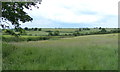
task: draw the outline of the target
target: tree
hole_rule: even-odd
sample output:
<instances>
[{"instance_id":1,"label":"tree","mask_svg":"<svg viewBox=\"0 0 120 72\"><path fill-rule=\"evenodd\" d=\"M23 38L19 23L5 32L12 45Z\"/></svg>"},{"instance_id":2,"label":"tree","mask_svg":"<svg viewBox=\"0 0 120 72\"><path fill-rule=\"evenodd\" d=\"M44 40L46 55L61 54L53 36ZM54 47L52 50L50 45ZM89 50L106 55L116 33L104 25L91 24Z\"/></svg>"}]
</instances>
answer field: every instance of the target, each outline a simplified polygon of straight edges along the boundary
<instances>
[{"instance_id":1,"label":"tree","mask_svg":"<svg viewBox=\"0 0 120 72\"><path fill-rule=\"evenodd\" d=\"M60 35L60 32L58 31L54 31L54 35L56 36Z\"/></svg>"},{"instance_id":2,"label":"tree","mask_svg":"<svg viewBox=\"0 0 120 72\"><path fill-rule=\"evenodd\" d=\"M38 29L39 28L34 28L34 31L37 31Z\"/></svg>"},{"instance_id":3,"label":"tree","mask_svg":"<svg viewBox=\"0 0 120 72\"><path fill-rule=\"evenodd\" d=\"M29 30L28 27L25 27L24 30Z\"/></svg>"},{"instance_id":4,"label":"tree","mask_svg":"<svg viewBox=\"0 0 120 72\"><path fill-rule=\"evenodd\" d=\"M24 8L31 10L32 10L32 7L30 6L33 6L37 8L39 8L37 5L37 3L41 4L39 3L41 2L2 2L2 14L1 21L0 22L1 22L0 26L4 29L6 29L7 25L6 25L7 23L10 27L10 24L7 22L10 22L14 28L15 29L17 29L20 28L20 24L21 26L20 22L24 23L27 22L31 21L34 19L30 17L24 10ZM21 30L19 29L20 31L19 32L22 30L24 29L21 28Z\"/></svg>"},{"instance_id":5,"label":"tree","mask_svg":"<svg viewBox=\"0 0 120 72\"><path fill-rule=\"evenodd\" d=\"M50 31L48 34L48 36L53 36L53 33Z\"/></svg>"},{"instance_id":6,"label":"tree","mask_svg":"<svg viewBox=\"0 0 120 72\"><path fill-rule=\"evenodd\" d=\"M42 29L43 28L39 28L38 31L41 31Z\"/></svg>"},{"instance_id":7,"label":"tree","mask_svg":"<svg viewBox=\"0 0 120 72\"><path fill-rule=\"evenodd\" d=\"M80 35L79 31L76 31L72 34L75 36L79 36Z\"/></svg>"},{"instance_id":8,"label":"tree","mask_svg":"<svg viewBox=\"0 0 120 72\"><path fill-rule=\"evenodd\" d=\"M99 29L102 29L100 26Z\"/></svg>"},{"instance_id":9,"label":"tree","mask_svg":"<svg viewBox=\"0 0 120 72\"><path fill-rule=\"evenodd\" d=\"M107 32L105 28L101 28L103 29L99 32L106 33Z\"/></svg>"},{"instance_id":10,"label":"tree","mask_svg":"<svg viewBox=\"0 0 120 72\"><path fill-rule=\"evenodd\" d=\"M34 31L34 28L31 28L32 31Z\"/></svg>"},{"instance_id":11,"label":"tree","mask_svg":"<svg viewBox=\"0 0 120 72\"><path fill-rule=\"evenodd\" d=\"M83 28L83 30L90 30L90 28Z\"/></svg>"},{"instance_id":12,"label":"tree","mask_svg":"<svg viewBox=\"0 0 120 72\"><path fill-rule=\"evenodd\" d=\"M79 32L80 31L83 29L79 28Z\"/></svg>"}]
</instances>

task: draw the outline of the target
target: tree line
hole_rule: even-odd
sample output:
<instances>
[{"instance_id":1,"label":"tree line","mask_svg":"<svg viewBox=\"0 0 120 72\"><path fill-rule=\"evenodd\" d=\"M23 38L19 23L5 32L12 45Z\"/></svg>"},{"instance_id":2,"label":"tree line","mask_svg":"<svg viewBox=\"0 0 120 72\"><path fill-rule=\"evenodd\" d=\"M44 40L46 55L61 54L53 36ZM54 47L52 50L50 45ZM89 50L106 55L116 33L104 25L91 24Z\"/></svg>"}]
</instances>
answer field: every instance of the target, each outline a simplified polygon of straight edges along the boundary
<instances>
[{"instance_id":1,"label":"tree line","mask_svg":"<svg viewBox=\"0 0 120 72\"><path fill-rule=\"evenodd\" d=\"M42 31L42 28L31 28L25 27L24 30L29 31Z\"/></svg>"}]
</instances>

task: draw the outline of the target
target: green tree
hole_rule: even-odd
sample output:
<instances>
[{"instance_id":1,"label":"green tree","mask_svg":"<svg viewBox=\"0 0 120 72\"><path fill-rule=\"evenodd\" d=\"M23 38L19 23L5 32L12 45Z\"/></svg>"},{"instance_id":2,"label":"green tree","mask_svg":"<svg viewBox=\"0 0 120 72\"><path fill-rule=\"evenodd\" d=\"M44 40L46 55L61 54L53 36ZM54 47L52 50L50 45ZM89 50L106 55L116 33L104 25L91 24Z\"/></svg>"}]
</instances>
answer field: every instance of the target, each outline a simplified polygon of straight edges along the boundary
<instances>
[{"instance_id":1,"label":"green tree","mask_svg":"<svg viewBox=\"0 0 120 72\"><path fill-rule=\"evenodd\" d=\"M48 34L48 36L53 36L53 34L51 30Z\"/></svg>"},{"instance_id":2,"label":"green tree","mask_svg":"<svg viewBox=\"0 0 120 72\"><path fill-rule=\"evenodd\" d=\"M38 31L41 31L42 29L43 28L39 28Z\"/></svg>"},{"instance_id":3,"label":"green tree","mask_svg":"<svg viewBox=\"0 0 120 72\"><path fill-rule=\"evenodd\" d=\"M100 32L104 33L107 32L105 28L102 28Z\"/></svg>"},{"instance_id":4,"label":"green tree","mask_svg":"<svg viewBox=\"0 0 120 72\"><path fill-rule=\"evenodd\" d=\"M72 34L75 36L79 36L80 35L79 31L76 31Z\"/></svg>"},{"instance_id":5,"label":"green tree","mask_svg":"<svg viewBox=\"0 0 120 72\"><path fill-rule=\"evenodd\" d=\"M54 35L56 36L60 35L60 32L58 31L54 31Z\"/></svg>"},{"instance_id":6,"label":"green tree","mask_svg":"<svg viewBox=\"0 0 120 72\"><path fill-rule=\"evenodd\" d=\"M39 28L34 28L34 31L37 31L38 29Z\"/></svg>"},{"instance_id":7,"label":"green tree","mask_svg":"<svg viewBox=\"0 0 120 72\"><path fill-rule=\"evenodd\" d=\"M6 29L7 26L5 25L9 22L10 22L14 28L15 29L21 30L18 32L22 32L20 31L24 29L19 29L21 24L19 23L22 22L23 23L28 22L33 20L34 19L30 17L24 10L24 8L31 10L32 10L32 9L31 5L32 6L39 8L37 5L37 3L41 4L39 3L41 2L2 2L2 15L0 23L1 21L2 23L0 25L3 29ZM10 24L9 25L10 27Z\"/></svg>"},{"instance_id":8,"label":"green tree","mask_svg":"<svg viewBox=\"0 0 120 72\"><path fill-rule=\"evenodd\" d=\"M24 30L29 30L28 27L25 27Z\"/></svg>"},{"instance_id":9,"label":"green tree","mask_svg":"<svg viewBox=\"0 0 120 72\"><path fill-rule=\"evenodd\" d=\"M99 29L102 29L100 26Z\"/></svg>"},{"instance_id":10,"label":"green tree","mask_svg":"<svg viewBox=\"0 0 120 72\"><path fill-rule=\"evenodd\" d=\"M80 29L79 27L79 31L82 31L81 27Z\"/></svg>"}]
</instances>

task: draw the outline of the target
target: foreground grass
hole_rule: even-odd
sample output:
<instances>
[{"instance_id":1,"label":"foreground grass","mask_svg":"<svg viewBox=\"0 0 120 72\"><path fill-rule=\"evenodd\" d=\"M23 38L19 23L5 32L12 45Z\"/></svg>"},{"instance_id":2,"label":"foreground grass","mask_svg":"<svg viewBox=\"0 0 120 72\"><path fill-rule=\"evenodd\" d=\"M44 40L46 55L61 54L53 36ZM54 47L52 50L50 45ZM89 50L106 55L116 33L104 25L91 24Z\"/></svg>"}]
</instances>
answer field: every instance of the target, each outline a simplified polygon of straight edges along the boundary
<instances>
[{"instance_id":1,"label":"foreground grass","mask_svg":"<svg viewBox=\"0 0 120 72\"><path fill-rule=\"evenodd\" d=\"M118 34L106 34L104 35L98 35L82 36L71 38L62 39L58 40L37 41L25 42L19 42L17 43L13 42L7 43L3 43L3 70L117 70L118 64Z\"/></svg>"},{"instance_id":2,"label":"foreground grass","mask_svg":"<svg viewBox=\"0 0 120 72\"><path fill-rule=\"evenodd\" d=\"M2 41L5 42L15 42L28 41L26 42L30 41L34 41L47 40L54 40L62 38L66 38L75 37L73 36L26 36L24 35L23 37L23 35L19 37L17 37L9 35L3 35L2 37Z\"/></svg>"}]
</instances>

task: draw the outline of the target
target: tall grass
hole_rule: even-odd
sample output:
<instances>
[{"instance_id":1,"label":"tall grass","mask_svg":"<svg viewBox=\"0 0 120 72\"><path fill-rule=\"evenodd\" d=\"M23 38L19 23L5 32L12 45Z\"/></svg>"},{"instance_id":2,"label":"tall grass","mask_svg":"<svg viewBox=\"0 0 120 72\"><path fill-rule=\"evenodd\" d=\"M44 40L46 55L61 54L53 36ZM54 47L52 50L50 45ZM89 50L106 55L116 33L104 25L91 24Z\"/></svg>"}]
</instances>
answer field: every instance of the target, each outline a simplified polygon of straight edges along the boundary
<instances>
[{"instance_id":1,"label":"tall grass","mask_svg":"<svg viewBox=\"0 0 120 72\"><path fill-rule=\"evenodd\" d=\"M5 55L5 57L3 57L3 70L117 70L118 64L118 37L117 39L118 35L116 34L108 34L104 35L97 35L83 36L71 38L62 39L58 40L37 41L25 42L11 42L7 44L8 43L3 43L3 54L6 54L7 52L10 54ZM10 53L8 52L9 51L10 51Z\"/></svg>"},{"instance_id":2,"label":"tall grass","mask_svg":"<svg viewBox=\"0 0 120 72\"><path fill-rule=\"evenodd\" d=\"M7 42L15 42L28 41L34 41L47 40L51 40L56 39L64 38L68 37L66 38L72 37L74 36L24 36L16 37L8 35L3 35L2 37L2 41Z\"/></svg>"}]
</instances>

